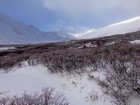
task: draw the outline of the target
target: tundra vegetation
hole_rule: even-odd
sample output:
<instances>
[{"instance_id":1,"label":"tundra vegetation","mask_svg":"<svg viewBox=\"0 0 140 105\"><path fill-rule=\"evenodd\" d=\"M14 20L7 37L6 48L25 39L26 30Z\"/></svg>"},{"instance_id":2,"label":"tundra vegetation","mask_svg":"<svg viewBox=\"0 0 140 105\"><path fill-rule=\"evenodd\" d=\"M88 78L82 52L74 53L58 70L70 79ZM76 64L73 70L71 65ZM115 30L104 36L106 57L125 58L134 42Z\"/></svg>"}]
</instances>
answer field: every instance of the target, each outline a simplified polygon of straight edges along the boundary
<instances>
[{"instance_id":1,"label":"tundra vegetation","mask_svg":"<svg viewBox=\"0 0 140 105\"><path fill-rule=\"evenodd\" d=\"M89 67L91 72L102 70L105 72L105 76L106 76L105 80L97 80L99 85L104 89L104 93L110 95L115 99L114 103L117 105L129 105L129 101L134 97L140 98L140 44L129 43L129 41L131 41L139 38L140 40L139 36L140 32L136 32L134 33L122 35L119 35L108 37L94 39L84 40L72 41L56 43L41 44L31 45L17 45L15 49L13 49L5 51L1 51L0 54L0 70L4 70L8 73L8 70L12 70L12 68L25 66L23 62L27 62L30 66L34 66L40 64L48 68L52 73L56 73L61 72L59 73L77 74L81 75L81 74L89 72ZM32 103L34 99L40 101L36 101L39 102L45 98L44 96L47 94L45 89L45 91L41 96L37 95L31 96L23 93L23 97L19 98L16 97L1 99L0 102L5 102L6 100L10 100L9 102L17 104L15 103L19 102L28 101L30 100ZM62 104L53 104L56 105L68 105L62 102ZM62 96L59 96L55 98L56 100Z\"/></svg>"}]
</instances>

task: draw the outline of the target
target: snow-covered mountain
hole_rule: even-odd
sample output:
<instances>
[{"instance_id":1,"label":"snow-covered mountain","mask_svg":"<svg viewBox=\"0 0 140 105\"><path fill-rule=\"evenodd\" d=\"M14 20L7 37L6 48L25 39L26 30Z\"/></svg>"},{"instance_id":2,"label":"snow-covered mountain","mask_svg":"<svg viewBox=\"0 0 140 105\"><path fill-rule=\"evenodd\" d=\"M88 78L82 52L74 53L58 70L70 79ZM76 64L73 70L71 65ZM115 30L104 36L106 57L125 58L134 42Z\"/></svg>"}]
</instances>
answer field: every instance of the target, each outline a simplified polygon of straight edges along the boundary
<instances>
[{"instance_id":1,"label":"snow-covered mountain","mask_svg":"<svg viewBox=\"0 0 140 105\"><path fill-rule=\"evenodd\" d=\"M31 25L27 25L20 21L15 20L2 13L0 13L0 44L8 44L25 43L31 43L46 42L63 41L72 39L72 37L68 34L67 33L62 31L56 32L42 32L38 29L35 27Z\"/></svg>"},{"instance_id":2,"label":"snow-covered mountain","mask_svg":"<svg viewBox=\"0 0 140 105\"><path fill-rule=\"evenodd\" d=\"M137 31L140 31L140 16L138 17L137 17L124 21L110 25L104 27L96 30L90 30L84 33L77 34L74 36L77 36L77 38L84 39L94 38L107 36L119 34L123 34Z\"/></svg>"}]
</instances>

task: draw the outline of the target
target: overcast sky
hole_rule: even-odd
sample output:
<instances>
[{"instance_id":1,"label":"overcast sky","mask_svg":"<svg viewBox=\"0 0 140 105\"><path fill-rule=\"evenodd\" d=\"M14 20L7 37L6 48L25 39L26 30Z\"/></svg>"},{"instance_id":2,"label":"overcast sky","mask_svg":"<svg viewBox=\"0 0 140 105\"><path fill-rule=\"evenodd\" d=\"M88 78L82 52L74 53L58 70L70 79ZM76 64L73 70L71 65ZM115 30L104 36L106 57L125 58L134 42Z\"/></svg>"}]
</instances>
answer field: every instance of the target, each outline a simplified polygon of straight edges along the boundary
<instances>
[{"instance_id":1,"label":"overcast sky","mask_svg":"<svg viewBox=\"0 0 140 105\"><path fill-rule=\"evenodd\" d=\"M93 28L97 29L102 27L113 23L118 22L131 18L138 16L140 16L140 0L0 0L0 12L2 12L6 14L15 19L21 20L27 24L31 24L44 31L50 31L65 30L71 33L76 33L88 30L89 29L93 29Z\"/></svg>"}]
</instances>

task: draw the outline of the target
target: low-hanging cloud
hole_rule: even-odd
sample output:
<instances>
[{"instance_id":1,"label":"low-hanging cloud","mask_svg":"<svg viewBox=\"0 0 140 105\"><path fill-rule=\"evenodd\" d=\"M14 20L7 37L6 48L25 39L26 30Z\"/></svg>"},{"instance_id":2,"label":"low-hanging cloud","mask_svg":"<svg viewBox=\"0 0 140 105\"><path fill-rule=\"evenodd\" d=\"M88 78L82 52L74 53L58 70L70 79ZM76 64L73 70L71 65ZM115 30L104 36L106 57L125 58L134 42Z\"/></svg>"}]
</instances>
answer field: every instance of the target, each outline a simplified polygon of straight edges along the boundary
<instances>
[{"instance_id":1,"label":"low-hanging cloud","mask_svg":"<svg viewBox=\"0 0 140 105\"><path fill-rule=\"evenodd\" d=\"M84 16L92 16L97 17L104 16L105 13L109 13L114 12L118 10L119 11L123 11L130 14L135 15L140 14L140 0L42 0L44 3L46 8L50 9L54 11L56 11L60 13L62 13L66 15L71 16L74 18L78 18Z\"/></svg>"},{"instance_id":2,"label":"low-hanging cloud","mask_svg":"<svg viewBox=\"0 0 140 105\"><path fill-rule=\"evenodd\" d=\"M45 31L61 30L62 29L72 32L79 32L84 31L88 29L95 28L99 28L104 26L110 24L121 21L140 15L140 0L0 0L0 11L5 13L15 18L16 19L24 21L26 23L32 24Z\"/></svg>"}]
</instances>

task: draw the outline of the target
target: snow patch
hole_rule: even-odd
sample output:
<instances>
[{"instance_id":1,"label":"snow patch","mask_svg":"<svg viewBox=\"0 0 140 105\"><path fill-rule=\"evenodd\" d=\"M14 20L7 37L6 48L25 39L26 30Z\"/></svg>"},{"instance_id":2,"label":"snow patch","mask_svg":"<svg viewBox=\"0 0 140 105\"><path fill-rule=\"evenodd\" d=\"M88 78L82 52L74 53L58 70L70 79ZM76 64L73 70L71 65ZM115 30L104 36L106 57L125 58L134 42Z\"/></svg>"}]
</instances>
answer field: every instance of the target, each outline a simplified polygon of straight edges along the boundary
<instances>
[{"instance_id":1,"label":"snow patch","mask_svg":"<svg viewBox=\"0 0 140 105\"><path fill-rule=\"evenodd\" d=\"M140 44L140 40L135 40L133 41L128 41L132 44Z\"/></svg>"},{"instance_id":2,"label":"snow patch","mask_svg":"<svg viewBox=\"0 0 140 105\"><path fill-rule=\"evenodd\" d=\"M106 45L106 46L115 44L115 42L111 42L104 45Z\"/></svg>"},{"instance_id":3,"label":"snow patch","mask_svg":"<svg viewBox=\"0 0 140 105\"><path fill-rule=\"evenodd\" d=\"M91 48L96 47L98 46L96 44L92 44L90 41L89 43L87 43L83 45L78 47L80 49L84 48L85 47Z\"/></svg>"},{"instance_id":4,"label":"snow patch","mask_svg":"<svg viewBox=\"0 0 140 105\"><path fill-rule=\"evenodd\" d=\"M0 51L3 51L15 49L15 47L0 47Z\"/></svg>"},{"instance_id":5,"label":"snow patch","mask_svg":"<svg viewBox=\"0 0 140 105\"><path fill-rule=\"evenodd\" d=\"M70 103L70 105L112 105L111 101L113 100L108 96L104 95L100 86L93 80L89 80L87 75L81 75L83 76L75 75L57 74L53 74L49 72L46 68L40 65L33 67L29 66L18 69L15 70L17 71L12 71L8 73L0 73L0 92L8 92L4 94L12 96L15 95L20 95L25 91L29 93L33 93L34 92L39 91L43 88L41 87L50 87L55 88L56 91L60 93L64 94ZM101 74L97 73L97 75L97 76ZM94 74L95 76L96 74L96 73Z\"/></svg>"}]
</instances>

